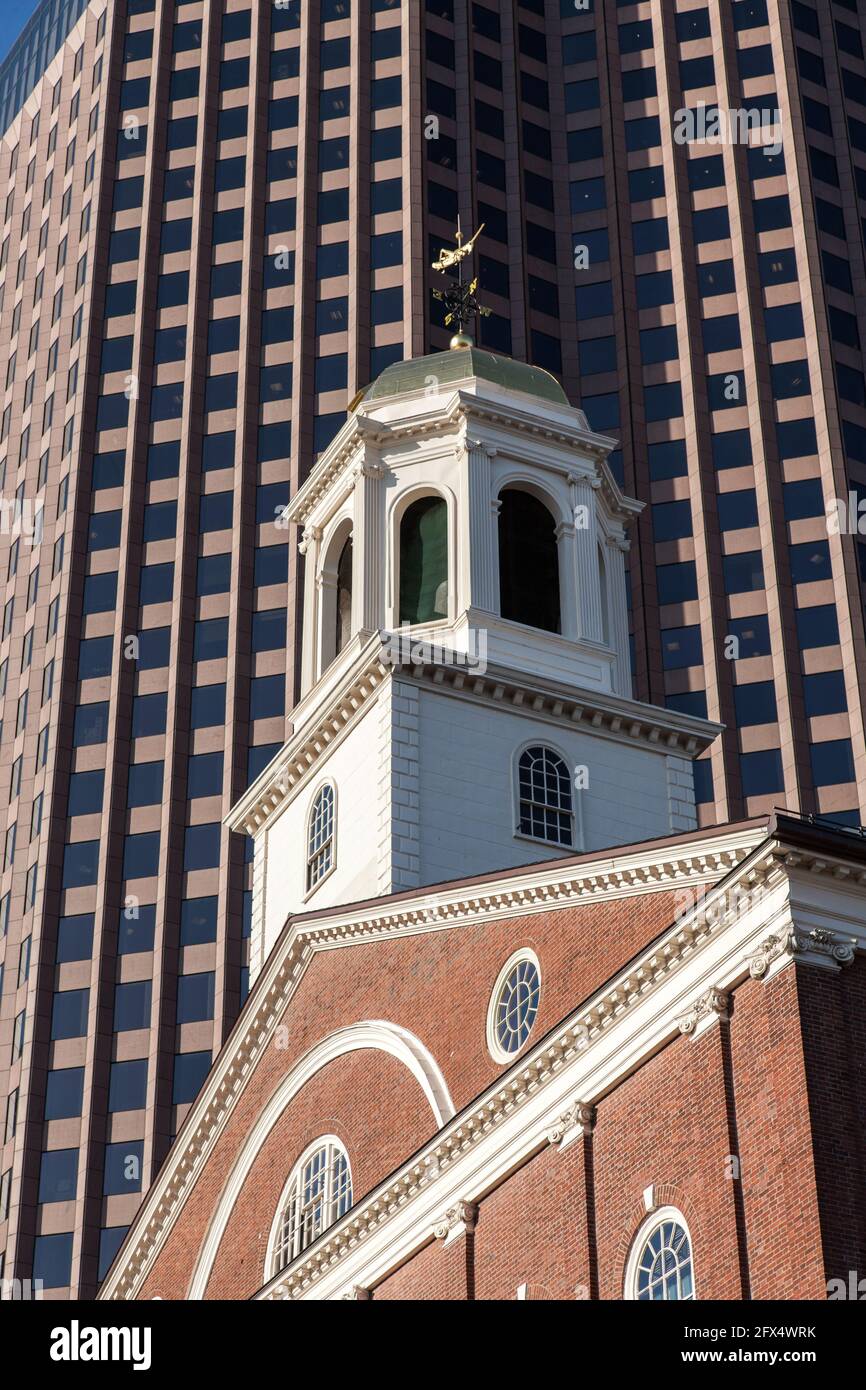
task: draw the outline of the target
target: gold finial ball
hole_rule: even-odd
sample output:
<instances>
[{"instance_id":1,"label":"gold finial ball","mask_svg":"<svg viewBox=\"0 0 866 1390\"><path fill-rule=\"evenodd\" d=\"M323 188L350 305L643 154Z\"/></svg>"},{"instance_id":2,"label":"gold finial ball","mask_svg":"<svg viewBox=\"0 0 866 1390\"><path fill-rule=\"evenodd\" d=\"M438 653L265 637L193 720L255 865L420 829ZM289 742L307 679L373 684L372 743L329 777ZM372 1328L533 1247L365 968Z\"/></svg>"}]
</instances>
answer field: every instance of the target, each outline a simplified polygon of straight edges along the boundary
<instances>
[{"instance_id":1,"label":"gold finial ball","mask_svg":"<svg viewBox=\"0 0 866 1390\"><path fill-rule=\"evenodd\" d=\"M461 331L452 336L450 341L449 348L453 350L468 348L474 346L473 337Z\"/></svg>"}]
</instances>

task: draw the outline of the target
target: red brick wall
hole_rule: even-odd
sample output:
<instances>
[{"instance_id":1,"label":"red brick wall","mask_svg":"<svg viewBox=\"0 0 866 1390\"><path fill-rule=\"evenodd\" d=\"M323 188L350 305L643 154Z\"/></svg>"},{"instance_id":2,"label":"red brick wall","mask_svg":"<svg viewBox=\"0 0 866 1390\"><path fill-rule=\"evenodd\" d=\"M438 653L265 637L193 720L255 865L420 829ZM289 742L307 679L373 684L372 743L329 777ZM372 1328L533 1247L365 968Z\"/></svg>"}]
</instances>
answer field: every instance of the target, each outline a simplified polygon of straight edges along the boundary
<instances>
[{"instance_id":1,"label":"red brick wall","mask_svg":"<svg viewBox=\"0 0 866 1390\"><path fill-rule=\"evenodd\" d=\"M375 1288L373 1295L375 1300L430 1301L466 1301L472 1250L472 1236L462 1235L446 1246L435 1240L421 1249L413 1258Z\"/></svg>"},{"instance_id":2,"label":"red brick wall","mask_svg":"<svg viewBox=\"0 0 866 1390\"><path fill-rule=\"evenodd\" d=\"M768 982L748 980L736 992L731 1027L731 1047L742 1170L741 1175L752 1298L815 1299L826 1297L812 1148L813 1137L808 1104L800 1021L796 967L788 966Z\"/></svg>"},{"instance_id":3,"label":"red brick wall","mask_svg":"<svg viewBox=\"0 0 866 1390\"><path fill-rule=\"evenodd\" d=\"M284 1018L288 1033L288 1047L271 1046L260 1060L191 1195L148 1276L141 1297L183 1297L186 1291L212 1214L246 1134L290 1067L317 1043L340 1028L368 1019L384 1019L409 1029L430 1049L442 1070L458 1111L504 1070L491 1059L486 1049L486 1018L490 993L503 962L521 944L534 948L542 966L542 991L534 1038L544 1034L668 924L674 909L674 893L662 893L491 923L467 924L448 930L318 953L313 959ZM431 1110L422 1097L421 1110L396 1157L390 1138L376 1131L352 1158L366 1172L382 1177L436 1130ZM351 1122L341 1072L327 1070L335 1080L320 1087L322 1120L306 1112L312 1132L323 1133ZM283 1184L297 1154L284 1154ZM359 1093L367 1103L376 1092L365 1084ZM403 1071L412 1093L421 1095L408 1072ZM368 1059L380 1055L369 1051L360 1055Z\"/></svg>"},{"instance_id":4,"label":"red brick wall","mask_svg":"<svg viewBox=\"0 0 866 1390\"><path fill-rule=\"evenodd\" d=\"M714 1025L696 1040L682 1036L658 1054L599 1105L593 1139L599 1291L602 1299L621 1299L627 1255L637 1230L646 1216L641 1194L652 1183L656 1206L671 1204L682 1210L692 1235L696 1288L700 1298L740 1299L741 1291L733 1183L725 1176L729 1144L720 1027Z\"/></svg>"},{"instance_id":5,"label":"red brick wall","mask_svg":"<svg viewBox=\"0 0 866 1390\"><path fill-rule=\"evenodd\" d=\"M554 1299L574 1299L577 1286L590 1287L590 1272L586 1233L584 1141L578 1139L563 1150L547 1147L481 1203L475 1237L475 1283L477 1299L514 1299L520 1284L534 1285L536 1295Z\"/></svg>"},{"instance_id":6,"label":"red brick wall","mask_svg":"<svg viewBox=\"0 0 866 1390\"><path fill-rule=\"evenodd\" d=\"M859 1279L866 1276L866 962L860 956L838 975L804 965L798 972L798 995L803 1034L809 1110L814 1144L814 1162L819 1195L819 1217L823 1246L825 1279L842 1279L847 1287L849 1271L856 1271Z\"/></svg>"}]
</instances>

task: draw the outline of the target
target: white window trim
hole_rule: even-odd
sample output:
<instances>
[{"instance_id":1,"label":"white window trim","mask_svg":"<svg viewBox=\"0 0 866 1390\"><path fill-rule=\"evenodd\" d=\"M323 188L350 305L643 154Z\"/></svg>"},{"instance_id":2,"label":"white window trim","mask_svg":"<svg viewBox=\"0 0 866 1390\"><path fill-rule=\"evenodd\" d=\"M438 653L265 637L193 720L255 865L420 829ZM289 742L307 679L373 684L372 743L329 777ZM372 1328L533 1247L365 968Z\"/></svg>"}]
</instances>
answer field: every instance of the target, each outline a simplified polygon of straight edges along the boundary
<instances>
[{"instance_id":1,"label":"white window trim","mask_svg":"<svg viewBox=\"0 0 866 1390\"><path fill-rule=\"evenodd\" d=\"M337 866L337 833L338 795L336 782L331 778L325 778L316 787L310 799L305 825L304 893L302 901L306 901L318 892L321 887L334 872ZM332 849L330 867L314 884L310 884L310 868L312 860L310 853L310 834L317 800L324 788L330 786L333 796L331 845Z\"/></svg>"},{"instance_id":2,"label":"white window trim","mask_svg":"<svg viewBox=\"0 0 866 1390\"><path fill-rule=\"evenodd\" d=\"M567 854L579 853L584 849L582 805L571 774L571 807L572 842L568 844L539 837L521 830L520 759L529 748L539 746L547 749L561 759L568 769L572 764L560 746L545 737L544 731L536 737L527 739L516 749L513 758L512 781L512 791L514 838L533 844L540 845L551 851L559 850Z\"/></svg>"},{"instance_id":3,"label":"white window trim","mask_svg":"<svg viewBox=\"0 0 866 1390\"><path fill-rule=\"evenodd\" d=\"M677 1207L665 1206L652 1211L641 1224L632 1241L626 1264L623 1296L625 1301L637 1301L637 1279L640 1260L645 1244L654 1231L665 1222L674 1221L685 1231L689 1244L692 1274L693 1301L697 1300L694 1244L689 1226L684 1215Z\"/></svg>"},{"instance_id":4,"label":"white window trim","mask_svg":"<svg viewBox=\"0 0 866 1390\"><path fill-rule=\"evenodd\" d=\"M292 1167L289 1177L282 1190L269 1233L264 1268L264 1282L266 1283L279 1272L274 1266L283 1223L283 1216L293 1187L300 1177L307 1162L322 1148L339 1152L345 1159L352 1193L352 1169L347 1150L342 1141L333 1134L326 1134L319 1137L306 1148ZM306 1247L302 1247L296 1254L292 1254L281 1268L285 1269ZM327 1230L333 1221L322 1227L322 1233Z\"/></svg>"},{"instance_id":5,"label":"white window trim","mask_svg":"<svg viewBox=\"0 0 866 1390\"><path fill-rule=\"evenodd\" d=\"M536 954L531 948L523 947L513 953L504 964L499 973L488 1003L486 1027L486 1039L488 1050L492 1058L499 1064L511 1064L528 1044L534 1025L534 1020L526 1040L522 1047L515 1052L506 1052L499 1044L496 1031L496 1019L499 995L509 975L516 965L524 961L530 961L537 971L539 986L539 1000L542 983L542 976L540 963Z\"/></svg>"}]
</instances>

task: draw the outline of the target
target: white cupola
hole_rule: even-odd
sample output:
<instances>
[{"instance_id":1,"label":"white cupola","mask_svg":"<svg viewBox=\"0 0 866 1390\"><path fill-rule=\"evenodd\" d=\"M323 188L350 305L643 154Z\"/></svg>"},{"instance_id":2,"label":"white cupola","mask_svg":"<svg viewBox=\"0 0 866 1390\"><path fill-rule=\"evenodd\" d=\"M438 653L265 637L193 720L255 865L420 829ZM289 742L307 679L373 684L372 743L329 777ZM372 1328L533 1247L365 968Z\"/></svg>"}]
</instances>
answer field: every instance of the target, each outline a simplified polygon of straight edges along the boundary
<instances>
[{"instance_id":1,"label":"white cupola","mask_svg":"<svg viewBox=\"0 0 866 1390\"><path fill-rule=\"evenodd\" d=\"M290 914L554 857L628 843L696 826L691 760L717 736L719 726L632 700L625 563L627 526L643 505L622 494L605 461L617 441L595 433L549 373L469 346L390 366L355 402L346 422L287 509L305 557L301 695L290 739L230 813L228 824L255 836L252 969L254 975Z\"/></svg>"},{"instance_id":2,"label":"white cupola","mask_svg":"<svg viewBox=\"0 0 866 1390\"><path fill-rule=\"evenodd\" d=\"M604 460L617 441L592 433L582 412L571 407L557 381L546 372L469 346L392 366L362 395L346 425L289 508L287 517L303 527L302 549L307 559L304 615L302 693L310 692L351 638L409 628L415 638L470 653L486 642L488 658L598 689L631 694L625 566L626 527L642 506L621 493Z\"/></svg>"}]
</instances>

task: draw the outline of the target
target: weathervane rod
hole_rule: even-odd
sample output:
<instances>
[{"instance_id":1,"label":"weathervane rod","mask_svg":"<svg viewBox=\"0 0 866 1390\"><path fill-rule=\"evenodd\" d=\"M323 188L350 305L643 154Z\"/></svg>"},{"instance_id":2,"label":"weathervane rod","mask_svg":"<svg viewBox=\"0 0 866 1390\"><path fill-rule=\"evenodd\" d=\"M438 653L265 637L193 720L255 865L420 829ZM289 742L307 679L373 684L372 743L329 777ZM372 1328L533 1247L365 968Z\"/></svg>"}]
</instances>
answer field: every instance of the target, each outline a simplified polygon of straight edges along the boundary
<instances>
[{"instance_id":1,"label":"weathervane rod","mask_svg":"<svg viewBox=\"0 0 866 1390\"><path fill-rule=\"evenodd\" d=\"M475 313L486 317L491 311L478 303L475 292L478 285L477 275L468 285L463 280L463 262L471 253L484 225L483 223L464 245L460 219L458 215L454 249L442 247L437 261L432 263L432 269L443 275L453 268L457 268L457 283L442 291L434 290L434 297L445 305L446 311L444 322L446 327L455 324L457 329L449 345L453 348L461 348L473 345L473 338L464 331L467 323Z\"/></svg>"}]
</instances>

